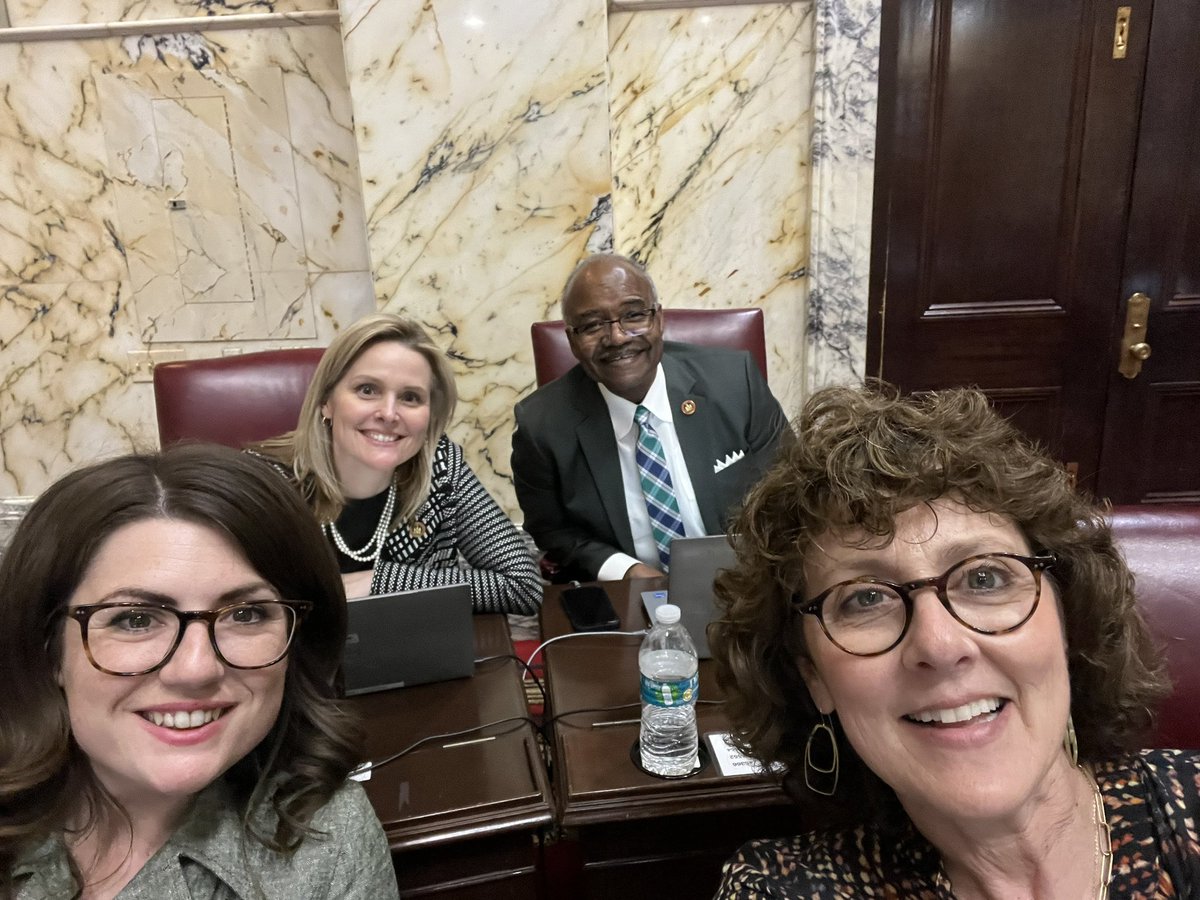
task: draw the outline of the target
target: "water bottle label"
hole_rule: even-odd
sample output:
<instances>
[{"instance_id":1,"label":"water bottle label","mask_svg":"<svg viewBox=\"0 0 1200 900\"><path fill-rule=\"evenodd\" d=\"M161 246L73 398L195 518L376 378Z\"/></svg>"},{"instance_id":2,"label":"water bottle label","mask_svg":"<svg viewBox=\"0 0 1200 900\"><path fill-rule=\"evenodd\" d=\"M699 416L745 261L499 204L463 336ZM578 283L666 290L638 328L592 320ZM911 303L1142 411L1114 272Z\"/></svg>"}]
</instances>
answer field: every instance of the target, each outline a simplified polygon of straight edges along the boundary
<instances>
[{"instance_id":1,"label":"water bottle label","mask_svg":"<svg viewBox=\"0 0 1200 900\"><path fill-rule=\"evenodd\" d=\"M661 707L671 707L694 703L698 698L698 673L685 679L665 682L653 680L644 675L641 676L641 699L643 703Z\"/></svg>"}]
</instances>

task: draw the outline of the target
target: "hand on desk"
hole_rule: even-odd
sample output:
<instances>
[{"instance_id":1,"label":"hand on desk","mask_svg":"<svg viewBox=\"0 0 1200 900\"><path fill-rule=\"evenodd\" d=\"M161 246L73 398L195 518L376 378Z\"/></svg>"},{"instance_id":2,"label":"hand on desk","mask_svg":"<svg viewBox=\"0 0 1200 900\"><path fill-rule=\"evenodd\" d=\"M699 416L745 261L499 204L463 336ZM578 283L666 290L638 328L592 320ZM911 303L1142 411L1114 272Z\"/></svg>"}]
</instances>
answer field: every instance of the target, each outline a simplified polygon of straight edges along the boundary
<instances>
[{"instance_id":1,"label":"hand on desk","mask_svg":"<svg viewBox=\"0 0 1200 900\"><path fill-rule=\"evenodd\" d=\"M625 573L623 579L640 578L659 578L664 576L664 573L648 565L639 562L631 566Z\"/></svg>"},{"instance_id":2,"label":"hand on desk","mask_svg":"<svg viewBox=\"0 0 1200 900\"><path fill-rule=\"evenodd\" d=\"M373 577L373 569L343 574L342 578L346 595L350 599L369 596Z\"/></svg>"}]
</instances>

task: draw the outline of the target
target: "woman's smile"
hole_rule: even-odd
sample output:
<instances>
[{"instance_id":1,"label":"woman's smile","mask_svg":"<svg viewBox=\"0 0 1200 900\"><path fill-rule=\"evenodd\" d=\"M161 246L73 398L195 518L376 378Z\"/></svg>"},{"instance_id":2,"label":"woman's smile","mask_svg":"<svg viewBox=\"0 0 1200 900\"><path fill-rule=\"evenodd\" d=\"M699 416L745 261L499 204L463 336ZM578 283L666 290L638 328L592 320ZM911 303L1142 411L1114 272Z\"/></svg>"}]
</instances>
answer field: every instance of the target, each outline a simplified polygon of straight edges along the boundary
<instances>
[{"instance_id":1,"label":"woman's smile","mask_svg":"<svg viewBox=\"0 0 1200 900\"><path fill-rule=\"evenodd\" d=\"M904 718L915 723L939 726L958 725L988 716L989 721L1005 702L999 698L988 698L966 702L956 706L922 710L914 713L906 714Z\"/></svg>"},{"instance_id":2,"label":"woman's smile","mask_svg":"<svg viewBox=\"0 0 1200 900\"><path fill-rule=\"evenodd\" d=\"M64 637L64 660L60 676L76 741L89 758L99 780L118 799L136 797L188 798L215 780L263 740L278 716L287 672L287 659L263 668L237 669L226 665L216 656L208 629L202 621L186 625L169 660L155 671L133 677L97 672L85 655L79 631L72 622ZM147 519L116 529L98 551L70 601L72 606L151 595L182 609L211 609L235 595L274 601L278 597L222 534L208 527L170 519Z\"/></svg>"},{"instance_id":3,"label":"woman's smile","mask_svg":"<svg viewBox=\"0 0 1200 900\"><path fill-rule=\"evenodd\" d=\"M322 413L329 421L334 464L345 495L351 498L372 497L387 487L396 469L416 456L425 444L431 412L432 370L424 355L397 341L382 341L368 347L358 356L331 390L322 408Z\"/></svg>"},{"instance_id":4,"label":"woman's smile","mask_svg":"<svg viewBox=\"0 0 1200 900\"><path fill-rule=\"evenodd\" d=\"M946 609L933 584L912 591L912 620L900 643L874 656L856 656L841 649L828 638L813 615L804 616L805 642L811 658L799 662L813 698L822 712L836 713L848 740L870 768L894 789L905 807L933 805L948 815L955 804L966 803L1002 814L1013 812L1038 794L1040 783L1053 766L1066 760L1060 746L1069 704L1069 687L1062 625L1052 583L1043 584L1043 601L1020 627L1004 634L982 634L967 627ZM1018 528L1001 516L976 512L948 497L901 512L895 519L895 536L885 547L876 542L865 547L860 534L822 536L804 569L813 595L844 580L862 577L900 584L954 570L957 563L978 554L1029 554L1030 546Z\"/></svg>"}]
</instances>

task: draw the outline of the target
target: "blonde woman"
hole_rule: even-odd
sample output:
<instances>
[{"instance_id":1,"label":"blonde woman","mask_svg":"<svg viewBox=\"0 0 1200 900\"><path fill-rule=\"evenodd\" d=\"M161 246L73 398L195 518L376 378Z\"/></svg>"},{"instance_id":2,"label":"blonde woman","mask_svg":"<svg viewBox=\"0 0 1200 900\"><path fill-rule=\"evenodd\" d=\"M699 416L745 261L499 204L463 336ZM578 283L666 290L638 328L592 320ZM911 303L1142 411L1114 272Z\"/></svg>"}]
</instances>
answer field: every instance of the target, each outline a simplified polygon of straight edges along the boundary
<instances>
[{"instance_id":1,"label":"blonde woman","mask_svg":"<svg viewBox=\"0 0 1200 900\"><path fill-rule=\"evenodd\" d=\"M293 477L336 551L348 597L466 582L471 586L475 611L533 614L540 604L542 585L532 556L519 533L478 480L463 457L462 449L444 434L457 402L453 375L445 357L419 325L400 316L379 313L355 322L333 341L318 366L306 396L296 430L252 447Z\"/></svg>"}]
</instances>

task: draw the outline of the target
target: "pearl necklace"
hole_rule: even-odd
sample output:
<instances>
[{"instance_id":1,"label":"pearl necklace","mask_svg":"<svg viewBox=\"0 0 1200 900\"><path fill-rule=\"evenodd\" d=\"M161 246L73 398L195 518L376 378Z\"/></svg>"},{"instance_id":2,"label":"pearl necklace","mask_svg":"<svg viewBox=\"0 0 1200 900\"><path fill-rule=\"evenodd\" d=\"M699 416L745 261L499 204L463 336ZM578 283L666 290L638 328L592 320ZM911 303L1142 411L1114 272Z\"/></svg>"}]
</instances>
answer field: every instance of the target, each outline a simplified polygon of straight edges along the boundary
<instances>
[{"instance_id":1,"label":"pearl necklace","mask_svg":"<svg viewBox=\"0 0 1200 900\"><path fill-rule=\"evenodd\" d=\"M325 522L324 526L338 550L351 559L361 562L375 562L380 554L390 529L396 496L396 488L394 480L390 485L382 513L371 540L359 550L355 551L350 548L332 521Z\"/></svg>"}]
</instances>

